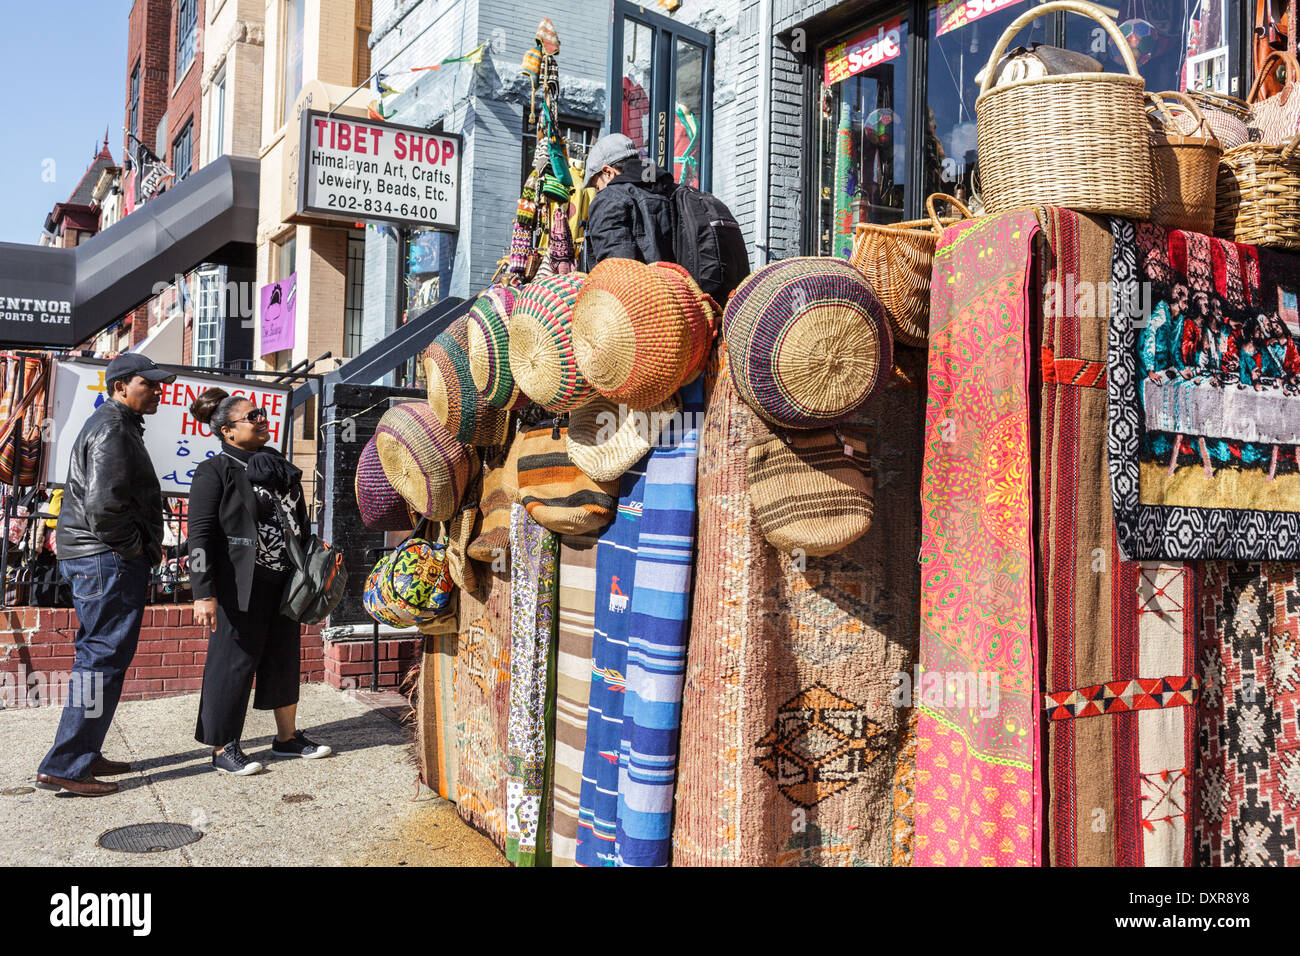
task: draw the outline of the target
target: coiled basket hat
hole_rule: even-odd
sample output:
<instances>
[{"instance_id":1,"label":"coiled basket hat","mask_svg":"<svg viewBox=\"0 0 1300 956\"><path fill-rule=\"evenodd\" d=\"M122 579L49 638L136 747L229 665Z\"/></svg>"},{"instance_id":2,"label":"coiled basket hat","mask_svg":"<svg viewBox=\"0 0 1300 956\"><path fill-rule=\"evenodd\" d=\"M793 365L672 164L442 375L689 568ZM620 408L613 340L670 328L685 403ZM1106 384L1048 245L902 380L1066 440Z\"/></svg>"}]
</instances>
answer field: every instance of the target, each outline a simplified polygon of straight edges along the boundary
<instances>
[{"instance_id":1,"label":"coiled basket hat","mask_svg":"<svg viewBox=\"0 0 1300 956\"><path fill-rule=\"evenodd\" d=\"M885 311L865 279L846 262L834 258L802 257L778 261L751 274L733 294L724 313L723 326L733 381L739 393L760 417L787 428L818 428L838 422L860 409L886 382L892 366L892 338Z\"/></svg>"},{"instance_id":2,"label":"coiled basket hat","mask_svg":"<svg viewBox=\"0 0 1300 956\"><path fill-rule=\"evenodd\" d=\"M680 397L675 392L664 403L647 410L631 409L601 395L571 414L566 435L566 448L569 458L582 472L595 481L616 481L657 443L666 424L677 416L681 409Z\"/></svg>"},{"instance_id":3,"label":"coiled basket hat","mask_svg":"<svg viewBox=\"0 0 1300 956\"><path fill-rule=\"evenodd\" d=\"M668 273L634 259L605 259L592 269L575 305L573 321L574 347L579 369L596 390L610 400L639 409L650 408L666 400L683 383L692 359L689 332L682 295Z\"/></svg>"},{"instance_id":4,"label":"coiled basket hat","mask_svg":"<svg viewBox=\"0 0 1300 956\"><path fill-rule=\"evenodd\" d=\"M516 410L527 404L529 398L521 392L514 380L509 363L509 319L516 297L515 289L511 286L497 285L489 288L474 302L469 314L469 353L470 369L474 384L480 395L495 407Z\"/></svg>"},{"instance_id":5,"label":"coiled basket hat","mask_svg":"<svg viewBox=\"0 0 1300 956\"><path fill-rule=\"evenodd\" d=\"M478 457L453 437L436 417L431 407L426 402L413 402L394 406L383 415L376 430L375 443L384 472L392 485L419 514L436 521L449 521L459 509L467 490L478 471Z\"/></svg>"},{"instance_id":6,"label":"coiled basket hat","mask_svg":"<svg viewBox=\"0 0 1300 956\"><path fill-rule=\"evenodd\" d=\"M503 443L509 420L509 411L492 405L480 396L472 378L468 353L469 322L467 317L460 317L438 336L425 352L424 363L428 400L437 417L457 440L471 445L494 445Z\"/></svg>"},{"instance_id":7,"label":"coiled basket hat","mask_svg":"<svg viewBox=\"0 0 1300 956\"><path fill-rule=\"evenodd\" d=\"M719 326L720 310L715 300L701 289L687 269L676 263L658 262L651 265L665 272L670 286L674 287L683 308L691 348L688 369L682 384L692 381L704 369L711 347Z\"/></svg>"},{"instance_id":8,"label":"coiled basket hat","mask_svg":"<svg viewBox=\"0 0 1300 956\"><path fill-rule=\"evenodd\" d=\"M565 275L555 274L533 280L517 294L509 324L509 364L515 382L528 397L548 411L559 413L582 407L596 392L579 370L575 357L571 326L573 309L586 274L574 272Z\"/></svg>"},{"instance_id":9,"label":"coiled basket hat","mask_svg":"<svg viewBox=\"0 0 1300 956\"><path fill-rule=\"evenodd\" d=\"M375 438L372 436L363 449L357 468L354 483L354 488L362 522L370 529L385 531L410 530L413 526L411 511L406 501L393 487L386 475L380 462Z\"/></svg>"}]
</instances>

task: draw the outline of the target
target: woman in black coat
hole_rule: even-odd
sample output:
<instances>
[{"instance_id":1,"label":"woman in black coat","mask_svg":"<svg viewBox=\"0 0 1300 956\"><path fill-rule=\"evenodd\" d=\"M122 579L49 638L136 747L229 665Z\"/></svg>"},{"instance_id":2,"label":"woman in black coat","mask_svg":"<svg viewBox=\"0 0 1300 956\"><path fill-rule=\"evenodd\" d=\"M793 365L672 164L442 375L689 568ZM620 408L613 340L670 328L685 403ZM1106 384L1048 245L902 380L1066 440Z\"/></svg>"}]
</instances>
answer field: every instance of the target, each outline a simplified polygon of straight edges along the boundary
<instances>
[{"instance_id":1,"label":"woman in black coat","mask_svg":"<svg viewBox=\"0 0 1300 956\"><path fill-rule=\"evenodd\" d=\"M308 522L300 470L268 444L270 434L266 412L248 400L214 388L204 392L191 406L191 414L222 439L222 453L200 463L195 471L189 497L189 566L196 625L212 630L205 664L196 739L213 747L212 767L222 772L243 775L259 772L263 765L249 759L239 746L249 697L256 676L255 709L274 710L277 733L270 752L276 756L315 758L330 755L330 748L310 741L296 726L296 709L299 696L300 624L280 613L283 592L292 569L284 535L304 539Z\"/></svg>"}]
</instances>

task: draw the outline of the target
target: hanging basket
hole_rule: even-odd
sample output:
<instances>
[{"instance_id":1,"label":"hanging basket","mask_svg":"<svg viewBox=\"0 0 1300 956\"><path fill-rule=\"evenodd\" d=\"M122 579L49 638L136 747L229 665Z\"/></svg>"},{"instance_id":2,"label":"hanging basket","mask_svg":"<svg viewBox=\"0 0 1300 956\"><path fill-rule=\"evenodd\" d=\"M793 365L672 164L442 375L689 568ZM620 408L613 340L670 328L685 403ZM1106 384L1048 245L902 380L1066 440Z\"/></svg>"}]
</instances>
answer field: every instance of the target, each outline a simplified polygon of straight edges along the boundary
<instances>
[{"instance_id":1,"label":"hanging basket","mask_svg":"<svg viewBox=\"0 0 1300 956\"><path fill-rule=\"evenodd\" d=\"M1249 143L1226 152L1219 163L1216 212L1214 235L1243 244L1300 250L1300 133L1287 144L1279 146L1262 143Z\"/></svg>"},{"instance_id":2,"label":"hanging basket","mask_svg":"<svg viewBox=\"0 0 1300 956\"><path fill-rule=\"evenodd\" d=\"M928 332L932 262L938 238L944 228L972 215L969 209L954 197L939 192L928 197L926 206L929 218L890 224L858 224L850 264L867 279L886 311L896 342L911 346L925 346ZM960 211L961 217L940 218L935 209L936 200L945 201Z\"/></svg>"},{"instance_id":3,"label":"hanging basket","mask_svg":"<svg viewBox=\"0 0 1300 956\"><path fill-rule=\"evenodd\" d=\"M1171 91L1158 94L1147 94L1152 125L1152 156L1155 193L1151 216L1153 224L1169 228L1210 234L1214 229L1218 165L1223 152L1197 105L1183 93ZM1165 104L1166 99L1181 105L1185 113L1179 117Z\"/></svg>"},{"instance_id":4,"label":"hanging basket","mask_svg":"<svg viewBox=\"0 0 1300 956\"><path fill-rule=\"evenodd\" d=\"M1116 215L1141 220L1149 219L1153 198L1150 138L1143 97L1144 85L1128 43L1114 22L1098 6L1078 0L1056 0L1030 9L1010 23L993 49L976 104L978 158L986 214L1040 205L1053 205L1091 213ZM1070 12L1093 19L1105 29L1121 53L1129 75L1105 73L1060 74L1016 81L994 88L995 66L1015 36L1035 19L1054 12Z\"/></svg>"}]
</instances>

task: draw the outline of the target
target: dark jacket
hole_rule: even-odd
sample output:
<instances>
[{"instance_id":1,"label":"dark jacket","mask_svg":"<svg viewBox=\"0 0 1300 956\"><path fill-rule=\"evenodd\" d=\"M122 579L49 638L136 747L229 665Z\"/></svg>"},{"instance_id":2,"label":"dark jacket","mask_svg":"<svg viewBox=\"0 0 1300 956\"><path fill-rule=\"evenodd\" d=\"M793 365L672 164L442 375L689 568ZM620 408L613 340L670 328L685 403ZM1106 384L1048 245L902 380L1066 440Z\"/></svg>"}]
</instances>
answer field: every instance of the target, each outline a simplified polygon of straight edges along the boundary
<instances>
[{"instance_id":1,"label":"dark jacket","mask_svg":"<svg viewBox=\"0 0 1300 956\"><path fill-rule=\"evenodd\" d=\"M648 263L660 261L675 262L671 196L676 187L670 172L662 172L654 182L643 182L641 160L629 159L620 174L595 195L591 202L584 231L582 271L588 271L605 258L626 258Z\"/></svg>"},{"instance_id":2,"label":"dark jacket","mask_svg":"<svg viewBox=\"0 0 1300 956\"><path fill-rule=\"evenodd\" d=\"M202 462L196 467L189 494L188 543L190 582L195 600L216 597L224 602L237 600L239 609L246 611L253 578L257 548L257 500L244 465L225 454L219 454ZM305 501L300 484L296 489L298 501L296 519L305 534L308 525Z\"/></svg>"},{"instance_id":3,"label":"dark jacket","mask_svg":"<svg viewBox=\"0 0 1300 956\"><path fill-rule=\"evenodd\" d=\"M56 532L56 551L60 560L85 557L112 551L130 559L144 553L154 566L161 562L163 525L161 486L143 440L144 417L111 398L93 412L73 444L64 494Z\"/></svg>"}]
</instances>

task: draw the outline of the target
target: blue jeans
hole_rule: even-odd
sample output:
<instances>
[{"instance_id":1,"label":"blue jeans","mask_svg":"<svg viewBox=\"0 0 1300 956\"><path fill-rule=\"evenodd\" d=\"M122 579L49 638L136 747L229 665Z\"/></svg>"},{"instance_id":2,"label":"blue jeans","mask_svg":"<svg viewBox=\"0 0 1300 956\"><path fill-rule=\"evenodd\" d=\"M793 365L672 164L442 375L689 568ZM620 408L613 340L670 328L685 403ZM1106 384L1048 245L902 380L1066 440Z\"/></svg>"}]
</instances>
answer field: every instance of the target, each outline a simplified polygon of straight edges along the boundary
<instances>
[{"instance_id":1,"label":"blue jeans","mask_svg":"<svg viewBox=\"0 0 1300 956\"><path fill-rule=\"evenodd\" d=\"M64 779L80 780L89 776L91 766L99 756L121 695L125 673L135 653L149 588L150 562L145 555L127 559L112 551L87 557L59 561L61 575L69 581L80 626L75 641L76 654L66 701L53 746L39 767L39 772Z\"/></svg>"}]
</instances>

